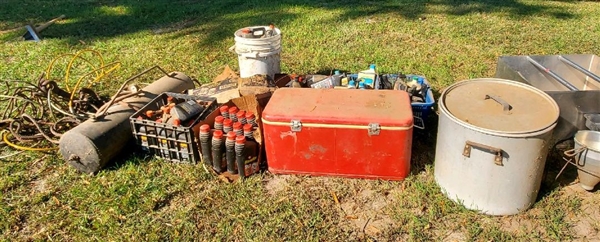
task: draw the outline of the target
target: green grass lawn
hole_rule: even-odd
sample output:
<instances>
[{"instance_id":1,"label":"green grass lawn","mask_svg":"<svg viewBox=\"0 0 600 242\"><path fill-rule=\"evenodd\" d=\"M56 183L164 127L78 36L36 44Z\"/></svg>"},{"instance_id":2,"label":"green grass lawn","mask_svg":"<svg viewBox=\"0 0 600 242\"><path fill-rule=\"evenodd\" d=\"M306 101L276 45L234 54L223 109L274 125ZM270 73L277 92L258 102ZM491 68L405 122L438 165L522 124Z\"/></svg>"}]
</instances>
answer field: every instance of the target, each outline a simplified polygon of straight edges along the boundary
<instances>
[{"instance_id":1,"label":"green grass lawn","mask_svg":"<svg viewBox=\"0 0 600 242\"><path fill-rule=\"evenodd\" d=\"M582 240L599 237L600 224L597 192L586 192L569 183L574 180L572 167L559 183L553 179L563 163L555 153L550 156L547 165L548 175L543 184L537 203L528 211L509 217L491 217L467 210L444 197L433 179L436 118L429 121L429 131L415 136L411 176L403 182L392 182L316 177L257 175L242 183L227 184L205 172L201 166L173 165L151 158L127 155L94 176L79 174L57 156L27 152L0 162L0 239L9 241L20 240L126 241L137 240L265 241L406 241L473 240L478 241L521 240ZM206 83L220 73L225 64L238 70L238 57L227 49L234 44L233 33L241 27L274 23L283 31L281 66L284 73L329 73L333 68L356 72L375 62L381 72L391 73L400 71L425 75L437 91L458 80L494 76L497 58L502 55L600 54L600 4L593 1L520 1L512 0L325 1L291 0L155 1L3 0L0 9L0 31L34 23L42 23L65 13L67 18L40 33L44 40L38 43L17 40L23 30L0 35L0 80L35 80L56 56L90 48L101 53L107 62L120 61L123 65L97 86L100 93L112 94L126 78L157 64L169 71L181 71ZM56 79L64 76L64 68L57 68L53 74ZM158 79L163 74L155 73L148 80ZM3 147L3 155L14 151Z\"/></svg>"}]
</instances>

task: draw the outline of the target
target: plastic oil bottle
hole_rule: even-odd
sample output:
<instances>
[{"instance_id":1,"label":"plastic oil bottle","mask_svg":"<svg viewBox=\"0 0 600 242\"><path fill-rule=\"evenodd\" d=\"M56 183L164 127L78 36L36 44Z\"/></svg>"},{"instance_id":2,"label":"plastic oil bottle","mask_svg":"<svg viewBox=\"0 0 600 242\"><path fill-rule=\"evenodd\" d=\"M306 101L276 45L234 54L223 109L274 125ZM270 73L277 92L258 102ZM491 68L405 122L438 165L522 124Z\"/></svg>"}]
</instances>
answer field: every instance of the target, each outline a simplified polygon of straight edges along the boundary
<instances>
[{"instance_id":1,"label":"plastic oil bottle","mask_svg":"<svg viewBox=\"0 0 600 242\"><path fill-rule=\"evenodd\" d=\"M377 77L376 66L375 64L371 64L368 70L364 70L359 72L358 74L357 81L359 81L364 82L366 87L370 89L375 89L375 82Z\"/></svg>"},{"instance_id":2,"label":"plastic oil bottle","mask_svg":"<svg viewBox=\"0 0 600 242\"><path fill-rule=\"evenodd\" d=\"M171 115L175 118L177 118L184 122L187 121L192 118L196 115L201 113L204 109L200 104L193 100L189 100L189 101L174 106L173 110L170 111Z\"/></svg>"},{"instance_id":3,"label":"plastic oil bottle","mask_svg":"<svg viewBox=\"0 0 600 242\"><path fill-rule=\"evenodd\" d=\"M354 80L350 80L348 83L348 89L356 89L356 84Z\"/></svg>"}]
</instances>

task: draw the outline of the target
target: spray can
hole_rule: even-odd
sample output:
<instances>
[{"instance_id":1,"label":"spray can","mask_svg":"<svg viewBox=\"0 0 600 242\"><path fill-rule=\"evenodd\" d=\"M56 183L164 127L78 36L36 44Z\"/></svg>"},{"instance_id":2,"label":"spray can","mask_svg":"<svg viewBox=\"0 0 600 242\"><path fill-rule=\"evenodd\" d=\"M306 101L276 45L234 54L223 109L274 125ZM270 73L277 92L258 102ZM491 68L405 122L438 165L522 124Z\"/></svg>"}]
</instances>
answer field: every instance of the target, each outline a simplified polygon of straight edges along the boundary
<instances>
[{"instance_id":1,"label":"spray can","mask_svg":"<svg viewBox=\"0 0 600 242\"><path fill-rule=\"evenodd\" d=\"M164 128L161 128L157 127L157 134L158 132L159 145L158 145L163 158L170 159L169 145L169 141L166 138L170 136L168 131ZM163 123L162 119L159 119L155 121L158 123Z\"/></svg>"},{"instance_id":2,"label":"spray can","mask_svg":"<svg viewBox=\"0 0 600 242\"><path fill-rule=\"evenodd\" d=\"M243 131L244 135L248 141L249 140L254 139L253 132L254 126L253 128L252 124L245 124L243 127Z\"/></svg>"},{"instance_id":3,"label":"spray can","mask_svg":"<svg viewBox=\"0 0 600 242\"><path fill-rule=\"evenodd\" d=\"M238 173L241 179L245 179L246 178L245 171L245 154L244 149L246 141L245 137L243 136L237 136L236 138L235 147L236 157L236 161Z\"/></svg>"},{"instance_id":4,"label":"spray can","mask_svg":"<svg viewBox=\"0 0 600 242\"><path fill-rule=\"evenodd\" d=\"M235 167L236 163L235 142L236 136L235 132L232 131L227 134L227 138L225 146L226 146L226 153L227 167L227 171L232 174L236 174L236 170Z\"/></svg>"},{"instance_id":5,"label":"spray can","mask_svg":"<svg viewBox=\"0 0 600 242\"><path fill-rule=\"evenodd\" d=\"M230 107L228 111L230 118L233 122L237 122L237 117L236 115L238 111L238 108L236 107Z\"/></svg>"},{"instance_id":6,"label":"spray can","mask_svg":"<svg viewBox=\"0 0 600 242\"><path fill-rule=\"evenodd\" d=\"M230 119L225 119L223 122L223 132L225 133L229 133L227 132L234 130L232 129L233 121Z\"/></svg>"},{"instance_id":7,"label":"spray can","mask_svg":"<svg viewBox=\"0 0 600 242\"><path fill-rule=\"evenodd\" d=\"M222 173L222 140L223 132L220 130L216 130L213 132L212 145L212 151L213 169L218 173Z\"/></svg>"},{"instance_id":8,"label":"spray can","mask_svg":"<svg viewBox=\"0 0 600 242\"><path fill-rule=\"evenodd\" d=\"M184 122L191 119L195 116L199 114L204 110L203 106L194 100L190 100L183 103L176 105L170 112L172 116L173 117L179 119L183 122Z\"/></svg>"},{"instance_id":9,"label":"spray can","mask_svg":"<svg viewBox=\"0 0 600 242\"><path fill-rule=\"evenodd\" d=\"M212 165L211 146L210 139L209 141L210 135L210 126L207 124L205 124L200 127L200 135L199 133L200 138L201 150L202 154L202 158L207 166L211 166Z\"/></svg>"},{"instance_id":10,"label":"spray can","mask_svg":"<svg viewBox=\"0 0 600 242\"><path fill-rule=\"evenodd\" d=\"M235 132L236 136L242 136L244 135L243 130L243 124L242 126L241 122L236 122L234 123L233 124L233 132Z\"/></svg>"},{"instance_id":11,"label":"spray can","mask_svg":"<svg viewBox=\"0 0 600 242\"><path fill-rule=\"evenodd\" d=\"M256 118L253 112L249 111L247 111L245 116L247 121L247 123L252 124L253 127L258 127L257 123L256 122Z\"/></svg>"},{"instance_id":12,"label":"spray can","mask_svg":"<svg viewBox=\"0 0 600 242\"><path fill-rule=\"evenodd\" d=\"M141 126L138 131L139 135L140 133L141 146L143 147L141 147L144 152L150 152L150 145L153 145L154 142L152 142L148 139L148 135L150 135L154 136L155 134L154 130L150 129L147 129L146 126Z\"/></svg>"},{"instance_id":13,"label":"spray can","mask_svg":"<svg viewBox=\"0 0 600 242\"><path fill-rule=\"evenodd\" d=\"M229 107L226 105L224 105L219 108L219 109L221 116L223 116L225 118L229 118L229 114L228 113Z\"/></svg>"},{"instance_id":14,"label":"spray can","mask_svg":"<svg viewBox=\"0 0 600 242\"><path fill-rule=\"evenodd\" d=\"M187 137L186 139L186 134L183 132L178 132L177 128L175 128L173 134L175 141L173 141L173 147L175 147L178 151L179 161L185 163L189 162L190 158L190 156L189 158L190 153L188 149L188 144L186 143ZM176 127L180 127L182 121L178 119L174 119L172 124Z\"/></svg>"},{"instance_id":15,"label":"spray can","mask_svg":"<svg viewBox=\"0 0 600 242\"><path fill-rule=\"evenodd\" d=\"M214 124L214 128L215 130L219 130L223 131L223 123L225 119L224 116L217 116L215 119Z\"/></svg>"},{"instance_id":16,"label":"spray can","mask_svg":"<svg viewBox=\"0 0 600 242\"><path fill-rule=\"evenodd\" d=\"M237 121L241 123L243 124L241 125L245 125L247 122L245 116L246 112L242 110L241 110L239 111L238 111L236 115L237 117Z\"/></svg>"}]
</instances>

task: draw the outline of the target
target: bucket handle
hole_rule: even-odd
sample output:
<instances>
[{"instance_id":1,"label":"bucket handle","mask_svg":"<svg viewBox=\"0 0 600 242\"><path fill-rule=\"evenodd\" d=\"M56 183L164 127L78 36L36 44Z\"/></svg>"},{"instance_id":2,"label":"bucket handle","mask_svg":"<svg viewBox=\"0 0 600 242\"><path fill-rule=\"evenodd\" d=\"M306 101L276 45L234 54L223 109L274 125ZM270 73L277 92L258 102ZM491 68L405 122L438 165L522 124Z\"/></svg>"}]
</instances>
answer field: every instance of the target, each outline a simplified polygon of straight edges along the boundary
<instances>
[{"instance_id":1,"label":"bucket handle","mask_svg":"<svg viewBox=\"0 0 600 242\"><path fill-rule=\"evenodd\" d=\"M573 162L573 158L578 155L580 155L589 149L585 146L583 146L577 149L572 149L564 151L564 155L567 157L563 157L563 160L565 160L565 164L561 169L555 178L555 181L559 177L567 166L569 164L571 164L575 166L580 170L589 174L597 177L600 178L600 175L597 174L593 172L587 170L582 167L583 165Z\"/></svg>"},{"instance_id":2,"label":"bucket handle","mask_svg":"<svg viewBox=\"0 0 600 242\"><path fill-rule=\"evenodd\" d=\"M229 46L228 50L233 53L237 53L235 54L239 53L235 51L235 49L236 45L234 45L230 47ZM265 51L269 51L273 49L271 48L263 48L261 49L255 49L253 50ZM256 53L258 52L254 52L250 51L251 52L243 52L246 53ZM274 52L275 51L272 51L268 53Z\"/></svg>"},{"instance_id":3,"label":"bucket handle","mask_svg":"<svg viewBox=\"0 0 600 242\"><path fill-rule=\"evenodd\" d=\"M274 51L264 53L258 52L254 52L238 53L233 49L235 49L235 45L229 48L230 51L239 55L246 58L255 58L253 59L263 58L267 57L275 53L277 53L281 51L281 49L278 49Z\"/></svg>"},{"instance_id":4,"label":"bucket handle","mask_svg":"<svg viewBox=\"0 0 600 242\"><path fill-rule=\"evenodd\" d=\"M475 147L489 152L494 154L494 163L499 166L503 166L503 155L502 157L503 150L499 148L494 147L478 143L467 140L464 147L463 152L463 156L468 157L470 157L472 147Z\"/></svg>"}]
</instances>

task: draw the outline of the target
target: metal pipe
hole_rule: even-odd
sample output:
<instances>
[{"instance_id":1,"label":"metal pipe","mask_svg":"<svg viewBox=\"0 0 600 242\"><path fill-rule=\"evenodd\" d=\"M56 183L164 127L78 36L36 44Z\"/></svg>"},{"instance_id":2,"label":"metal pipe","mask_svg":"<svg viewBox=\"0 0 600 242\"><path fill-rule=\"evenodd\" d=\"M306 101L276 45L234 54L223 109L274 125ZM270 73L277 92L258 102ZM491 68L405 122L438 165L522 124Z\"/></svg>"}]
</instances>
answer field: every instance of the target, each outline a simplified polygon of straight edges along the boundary
<instances>
[{"instance_id":1,"label":"metal pipe","mask_svg":"<svg viewBox=\"0 0 600 242\"><path fill-rule=\"evenodd\" d=\"M600 82L600 77L589 71L567 58L562 56L563 55L559 55L558 58L560 60L564 62L574 68L578 70L591 78L598 82Z\"/></svg>"},{"instance_id":2,"label":"metal pipe","mask_svg":"<svg viewBox=\"0 0 600 242\"><path fill-rule=\"evenodd\" d=\"M60 152L64 160L80 172L88 173L94 173L98 171L102 168L121 152L128 142L133 138L132 129L129 118L134 114L137 109L141 108L159 95L164 92L180 92L194 88L194 83L192 79L179 71L167 74L141 90L141 96L135 96L122 100L128 105L119 105L117 102L106 110L106 114L102 118L96 119L89 119L63 134L60 139L59 144Z\"/></svg>"},{"instance_id":3,"label":"metal pipe","mask_svg":"<svg viewBox=\"0 0 600 242\"><path fill-rule=\"evenodd\" d=\"M550 75L553 78L566 87L571 91L576 91L579 89L572 84L562 78L549 69L545 67L536 61L531 58L530 56L526 56L527 60L539 69L544 71Z\"/></svg>"}]
</instances>

